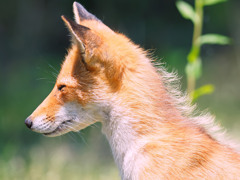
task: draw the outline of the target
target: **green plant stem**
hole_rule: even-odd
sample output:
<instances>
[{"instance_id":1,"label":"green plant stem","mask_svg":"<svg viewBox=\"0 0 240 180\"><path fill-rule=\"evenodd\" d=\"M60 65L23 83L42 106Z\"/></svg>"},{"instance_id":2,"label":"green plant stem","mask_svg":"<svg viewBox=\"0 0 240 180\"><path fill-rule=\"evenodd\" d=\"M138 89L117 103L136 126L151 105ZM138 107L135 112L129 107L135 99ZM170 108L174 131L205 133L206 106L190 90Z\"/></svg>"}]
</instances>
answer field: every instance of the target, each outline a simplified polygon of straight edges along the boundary
<instances>
[{"instance_id":1,"label":"green plant stem","mask_svg":"<svg viewBox=\"0 0 240 180\"><path fill-rule=\"evenodd\" d=\"M187 91L189 95L191 98L192 100L191 94L194 90L195 89L196 79L192 76L188 76L187 79L187 84L188 82L187 87Z\"/></svg>"},{"instance_id":2,"label":"green plant stem","mask_svg":"<svg viewBox=\"0 0 240 180\"><path fill-rule=\"evenodd\" d=\"M194 29L192 43L194 48L198 49L198 52L197 57L199 56L200 50L200 44L198 40L202 33L203 17L203 6L201 0L195 0L195 6L196 16L195 18Z\"/></svg>"},{"instance_id":3,"label":"green plant stem","mask_svg":"<svg viewBox=\"0 0 240 180\"><path fill-rule=\"evenodd\" d=\"M203 19L203 8L202 1L200 0L195 0L195 10L196 14L195 19L193 30L192 47L191 51L189 54L188 63L195 63L200 55L201 45L199 42L199 39L202 33ZM189 74L187 75L187 79L188 85L187 90L189 94L189 95L195 90L196 80L196 76L195 78L193 74Z\"/></svg>"}]
</instances>

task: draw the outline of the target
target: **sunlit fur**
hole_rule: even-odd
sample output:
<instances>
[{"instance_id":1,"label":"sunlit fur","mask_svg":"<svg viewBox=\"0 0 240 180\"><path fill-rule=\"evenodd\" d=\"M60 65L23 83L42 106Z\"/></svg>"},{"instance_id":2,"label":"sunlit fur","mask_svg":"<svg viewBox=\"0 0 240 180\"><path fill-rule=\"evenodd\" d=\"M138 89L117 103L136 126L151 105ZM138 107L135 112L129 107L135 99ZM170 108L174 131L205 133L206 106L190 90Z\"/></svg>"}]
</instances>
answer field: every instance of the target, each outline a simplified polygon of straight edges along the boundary
<instances>
[{"instance_id":1,"label":"sunlit fur","mask_svg":"<svg viewBox=\"0 0 240 180\"><path fill-rule=\"evenodd\" d=\"M84 19L84 13L88 11L78 11L82 6L75 2L74 7L75 18L80 26L64 17L62 17L72 35L73 43L63 64L55 85L51 93L33 113L30 117L33 123L32 130L42 133L48 136L56 136L71 131L77 131L99 120L103 126L103 132L106 136L112 149L113 154L120 171L121 178L125 180L149 179L210 179L214 180L221 179L240 179L240 155L233 149L225 144L217 134L218 128L213 125L213 118L208 115L197 116L194 112L194 108L190 106L187 98L180 93L179 84L175 75L167 73L162 66L157 70L152 64L151 59L146 52L132 42L122 34L114 32L100 21L92 19Z\"/></svg>"}]
</instances>

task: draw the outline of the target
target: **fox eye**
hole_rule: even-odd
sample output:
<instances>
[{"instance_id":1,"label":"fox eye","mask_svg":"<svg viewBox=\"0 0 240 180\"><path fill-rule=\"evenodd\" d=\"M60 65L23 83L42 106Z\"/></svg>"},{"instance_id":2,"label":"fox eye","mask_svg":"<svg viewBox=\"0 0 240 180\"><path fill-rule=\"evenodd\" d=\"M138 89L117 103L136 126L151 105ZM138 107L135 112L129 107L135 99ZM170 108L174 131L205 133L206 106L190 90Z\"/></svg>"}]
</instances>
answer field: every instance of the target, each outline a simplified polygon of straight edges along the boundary
<instances>
[{"instance_id":1,"label":"fox eye","mask_svg":"<svg viewBox=\"0 0 240 180\"><path fill-rule=\"evenodd\" d=\"M59 85L58 88L59 91L64 90L62 89L66 87L66 85Z\"/></svg>"}]
</instances>

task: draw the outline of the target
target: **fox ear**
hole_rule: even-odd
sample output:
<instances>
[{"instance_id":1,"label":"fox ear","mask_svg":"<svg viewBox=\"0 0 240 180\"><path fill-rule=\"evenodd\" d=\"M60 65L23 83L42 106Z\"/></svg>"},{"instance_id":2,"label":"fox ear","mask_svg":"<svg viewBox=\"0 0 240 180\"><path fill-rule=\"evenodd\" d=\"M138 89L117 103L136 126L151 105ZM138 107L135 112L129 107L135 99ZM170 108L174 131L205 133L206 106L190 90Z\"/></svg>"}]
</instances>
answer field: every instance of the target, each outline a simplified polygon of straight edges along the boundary
<instances>
[{"instance_id":1,"label":"fox ear","mask_svg":"<svg viewBox=\"0 0 240 180\"><path fill-rule=\"evenodd\" d=\"M82 5L76 2L74 2L73 5L73 10L75 18L75 20L79 25L80 23L80 21L89 20L95 20L101 22L101 21L92 14L87 11Z\"/></svg>"},{"instance_id":2,"label":"fox ear","mask_svg":"<svg viewBox=\"0 0 240 180\"><path fill-rule=\"evenodd\" d=\"M82 55L86 54L85 53L85 49L84 40L87 34L90 30L89 28L78 24L62 15L61 17L64 22L71 33L73 38L77 40L78 45Z\"/></svg>"}]
</instances>

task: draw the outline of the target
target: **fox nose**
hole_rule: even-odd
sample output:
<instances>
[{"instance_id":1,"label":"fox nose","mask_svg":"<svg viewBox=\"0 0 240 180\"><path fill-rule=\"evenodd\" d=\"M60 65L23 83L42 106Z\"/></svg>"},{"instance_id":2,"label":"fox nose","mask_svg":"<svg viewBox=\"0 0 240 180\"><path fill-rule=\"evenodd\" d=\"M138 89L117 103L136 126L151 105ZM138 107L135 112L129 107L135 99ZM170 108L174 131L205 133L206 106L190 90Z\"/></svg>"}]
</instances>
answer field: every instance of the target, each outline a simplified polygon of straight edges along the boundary
<instances>
[{"instance_id":1,"label":"fox nose","mask_svg":"<svg viewBox=\"0 0 240 180\"><path fill-rule=\"evenodd\" d=\"M26 126L29 128L33 127L32 126L32 121L30 117L28 117L25 121Z\"/></svg>"}]
</instances>

